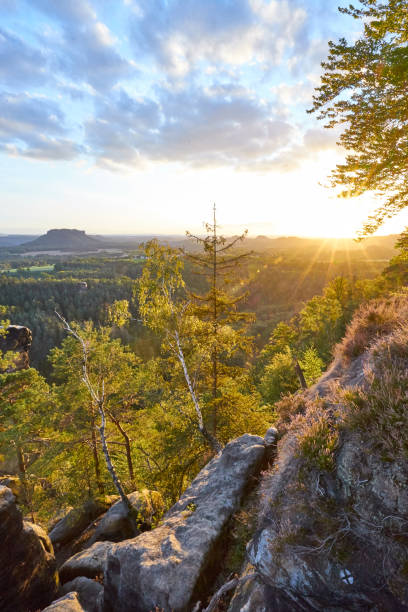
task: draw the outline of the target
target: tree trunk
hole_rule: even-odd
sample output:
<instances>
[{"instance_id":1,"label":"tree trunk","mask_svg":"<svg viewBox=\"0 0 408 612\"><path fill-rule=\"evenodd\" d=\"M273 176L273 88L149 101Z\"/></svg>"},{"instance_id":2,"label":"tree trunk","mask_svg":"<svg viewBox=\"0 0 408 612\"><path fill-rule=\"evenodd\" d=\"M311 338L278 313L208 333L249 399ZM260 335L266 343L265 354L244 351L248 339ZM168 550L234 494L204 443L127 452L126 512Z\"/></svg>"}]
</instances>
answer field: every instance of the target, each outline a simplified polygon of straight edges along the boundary
<instances>
[{"instance_id":1,"label":"tree trunk","mask_svg":"<svg viewBox=\"0 0 408 612\"><path fill-rule=\"evenodd\" d=\"M307 389L308 387L304 376L303 371L297 359L294 359L295 370L299 380L302 389Z\"/></svg>"},{"instance_id":2,"label":"tree trunk","mask_svg":"<svg viewBox=\"0 0 408 612\"><path fill-rule=\"evenodd\" d=\"M189 375L182 348L179 339L178 332L175 332L175 338L177 346L177 356L182 366L184 375L196 412L198 421L197 425L200 432L206 440L214 452L216 453L221 452L222 448L216 437L209 432L205 426L201 410Z\"/></svg>"},{"instance_id":3,"label":"tree trunk","mask_svg":"<svg viewBox=\"0 0 408 612\"><path fill-rule=\"evenodd\" d=\"M18 460L19 477L23 491L23 503L26 505L30 512L31 518L31 522L35 523L34 513L32 503L31 496L28 485L27 480L27 476L25 459L23 450L21 446L17 444L16 446L17 462Z\"/></svg>"},{"instance_id":4,"label":"tree trunk","mask_svg":"<svg viewBox=\"0 0 408 612\"><path fill-rule=\"evenodd\" d=\"M122 425L120 424L119 420L115 418L109 410L108 414L112 421L115 425L121 434L124 439L126 454L129 476L129 478L133 488L134 486L135 488L134 470L133 466L133 462L131 454L131 448L130 439L127 433L124 429Z\"/></svg>"},{"instance_id":5,"label":"tree trunk","mask_svg":"<svg viewBox=\"0 0 408 612\"><path fill-rule=\"evenodd\" d=\"M218 376L217 351L215 348L212 355L213 367L213 389L212 396L213 394L212 413L212 433L215 437L217 430L218 412L217 400L218 390ZM216 330L215 332L215 340L216 338Z\"/></svg>"},{"instance_id":6,"label":"tree trunk","mask_svg":"<svg viewBox=\"0 0 408 612\"><path fill-rule=\"evenodd\" d=\"M104 493L104 487L102 482L99 458L97 448L96 427L95 416L95 412L93 406L91 406L91 431L92 449L94 461L95 473L96 481L98 490L101 495L105 494Z\"/></svg>"},{"instance_id":7,"label":"tree trunk","mask_svg":"<svg viewBox=\"0 0 408 612\"><path fill-rule=\"evenodd\" d=\"M135 534L138 532L137 525L133 515L133 508L127 496L124 491L121 483L117 475L111 459L105 436L105 414L103 406L103 401L99 401L98 408L101 418L101 425L99 428L103 452L104 454L107 468L110 474L115 487L121 499L123 504L128 510L128 519Z\"/></svg>"},{"instance_id":8,"label":"tree trunk","mask_svg":"<svg viewBox=\"0 0 408 612\"><path fill-rule=\"evenodd\" d=\"M214 202L213 213L213 288L212 286L213 294L213 335L214 347L212 355L213 369L213 396L212 419L212 432L213 436L216 436L217 430L217 413L218 377L217 358L218 360L217 349L218 317L217 306L217 294L216 290L217 284L217 237L216 214L216 207Z\"/></svg>"}]
</instances>

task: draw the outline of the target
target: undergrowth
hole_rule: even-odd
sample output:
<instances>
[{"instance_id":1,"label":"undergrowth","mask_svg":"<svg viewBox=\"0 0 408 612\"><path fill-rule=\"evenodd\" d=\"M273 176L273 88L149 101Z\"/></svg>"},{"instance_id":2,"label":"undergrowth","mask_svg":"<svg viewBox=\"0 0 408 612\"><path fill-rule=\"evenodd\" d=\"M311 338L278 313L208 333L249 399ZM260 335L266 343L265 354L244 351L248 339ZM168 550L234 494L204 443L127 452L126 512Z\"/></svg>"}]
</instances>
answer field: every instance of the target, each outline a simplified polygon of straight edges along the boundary
<instances>
[{"instance_id":1,"label":"undergrowth","mask_svg":"<svg viewBox=\"0 0 408 612\"><path fill-rule=\"evenodd\" d=\"M408 295L402 294L380 299L373 300L363 306L357 311L348 327L343 341L337 346L335 351L336 355L348 361L359 356L374 342L379 338L383 337L400 328L408 318Z\"/></svg>"},{"instance_id":2,"label":"undergrowth","mask_svg":"<svg viewBox=\"0 0 408 612\"><path fill-rule=\"evenodd\" d=\"M298 436L300 452L310 468L315 468L322 471L332 471L335 466L335 454L338 444L338 431L323 414L322 416L308 425L302 433Z\"/></svg>"},{"instance_id":3,"label":"undergrowth","mask_svg":"<svg viewBox=\"0 0 408 612\"><path fill-rule=\"evenodd\" d=\"M339 393L339 400L343 402L345 407L343 419L343 427L364 431L365 438L371 440L371 445L380 451L383 460L394 461L408 459L408 439L406 435L408 428L408 325L404 324L390 336L380 339L371 347L369 363L365 373L367 383L364 388L348 390Z\"/></svg>"}]
</instances>

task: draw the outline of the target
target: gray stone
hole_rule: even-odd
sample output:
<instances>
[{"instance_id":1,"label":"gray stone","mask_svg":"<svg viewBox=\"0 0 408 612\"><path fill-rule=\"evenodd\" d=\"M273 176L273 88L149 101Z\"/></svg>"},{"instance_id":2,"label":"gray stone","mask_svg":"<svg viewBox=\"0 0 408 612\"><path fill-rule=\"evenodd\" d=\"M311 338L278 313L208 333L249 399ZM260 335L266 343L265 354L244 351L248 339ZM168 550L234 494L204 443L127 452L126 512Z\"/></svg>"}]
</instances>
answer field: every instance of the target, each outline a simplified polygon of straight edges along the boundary
<instances>
[{"instance_id":1,"label":"gray stone","mask_svg":"<svg viewBox=\"0 0 408 612\"><path fill-rule=\"evenodd\" d=\"M54 545L63 545L80 535L93 520L105 512L111 506L110 498L107 497L106 499L88 500L80 506L69 511L66 516L59 521L54 527L49 534L51 540Z\"/></svg>"},{"instance_id":2,"label":"gray stone","mask_svg":"<svg viewBox=\"0 0 408 612\"><path fill-rule=\"evenodd\" d=\"M73 579L78 576L84 576L90 578L95 578L100 576L103 574L103 570L107 555L113 545L111 542L97 542L87 549L76 554L66 561L61 567L59 571L61 582L64 583Z\"/></svg>"},{"instance_id":3,"label":"gray stone","mask_svg":"<svg viewBox=\"0 0 408 612\"><path fill-rule=\"evenodd\" d=\"M243 582L238 585L228 608L228 612L303 612L307 608L298 606L293 600L286 596L286 594L278 591L263 583L257 575L249 580ZM242 575L243 577L254 572L254 568L248 563Z\"/></svg>"},{"instance_id":4,"label":"gray stone","mask_svg":"<svg viewBox=\"0 0 408 612\"><path fill-rule=\"evenodd\" d=\"M191 611L195 598L199 599L200 591L216 566L217 558L222 552L222 538L227 523L239 505L251 478L259 469L265 454L265 441L260 437L247 434L231 442L203 468L191 485L167 514L163 523L153 531L144 533L134 539L113 545L108 555L104 578L105 586L105 610L117 612L148 612L157 606L167 611Z\"/></svg>"},{"instance_id":5,"label":"gray stone","mask_svg":"<svg viewBox=\"0 0 408 612\"><path fill-rule=\"evenodd\" d=\"M135 537L128 520L128 510L119 499L105 514L98 523L95 529L94 533L89 541L90 545L97 541L119 541L133 537ZM138 491L129 494L128 498L137 514L137 522L140 527L140 531L150 529L154 519L159 519L163 512L164 506L163 500L159 492L144 490L140 492Z\"/></svg>"},{"instance_id":6,"label":"gray stone","mask_svg":"<svg viewBox=\"0 0 408 612\"><path fill-rule=\"evenodd\" d=\"M0 352L10 352L14 353L13 362L7 369L8 372L12 372L29 368L29 351L32 341L32 333L30 329L24 326L18 325L9 325L6 329L6 334L0 336Z\"/></svg>"},{"instance_id":7,"label":"gray stone","mask_svg":"<svg viewBox=\"0 0 408 612\"><path fill-rule=\"evenodd\" d=\"M80 603L86 612L99 612L103 593L103 588L102 584L94 580L81 576L80 576L67 583L62 586L61 591L64 595L73 591L77 592Z\"/></svg>"},{"instance_id":8,"label":"gray stone","mask_svg":"<svg viewBox=\"0 0 408 612\"><path fill-rule=\"evenodd\" d=\"M15 499L10 489L0 486L0 608L1 612L25 612L42 608L50 602L55 597L58 587L58 577L56 571L56 564L51 543L45 532L39 526L23 521L21 513L15 503Z\"/></svg>"},{"instance_id":9,"label":"gray stone","mask_svg":"<svg viewBox=\"0 0 408 612\"><path fill-rule=\"evenodd\" d=\"M255 577L238 586L231 600L228 612L268 612L266 605L266 599L264 591L264 585ZM243 577L253 572L253 568L249 563L242 574Z\"/></svg>"},{"instance_id":10,"label":"gray stone","mask_svg":"<svg viewBox=\"0 0 408 612\"><path fill-rule=\"evenodd\" d=\"M264 438L267 445L272 445L276 443L278 439L278 430L274 427L270 427L267 431Z\"/></svg>"},{"instance_id":11,"label":"gray stone","mask_svg":"<svg viewBox=\"0 0 408 612\"><path fill-rule=\"evenodd\" d=\"M277 456L273 470L263 477L259 527L247 547L248 557L258 576L255 582L238 589L231 603L230 611L262 612L262 606L275 611L303 610L347 612L373 610L380 612L408 611L408 583L406 575L408 564L408 548L404 534L408 524L408 461L385 462L370 438L351 428L342 427L338 447L334 456L334 469L329 472L314 466L300 453L296 420L293 427L278 443ZM310 425L317 418L337 419L343 408L336 400L331 411L333 382L338 383L342 389L367 386L367 371L374 356L369 351L347 364L337 359L327 374L313 387L305 392L308 402L304 418ZM325 398L324 405L316 398Z\"/></svg>"},{"instance_id":12,"label":"gray stone","mask_svg":"<svg viewBox=\"0 0 408 612\"><path fill-rule=\"evenodd\" d=\"M86 612L80 603L76 592L71 592L52 602L48 607L43 610L43 612Z\"/></svg>"},{"instance_id":13,"label":"gray stone","mask_svg":"<svg viewBox=\"0 0 408 612\"><path fill-rule=\"evenodd\" d=\"M14 475L5 475L0 477L0 485L4 486L10 489L15 497L17 502L21 496L22 492L22 486L21 481L19 477Z\"/></svg>"}]
</instances>

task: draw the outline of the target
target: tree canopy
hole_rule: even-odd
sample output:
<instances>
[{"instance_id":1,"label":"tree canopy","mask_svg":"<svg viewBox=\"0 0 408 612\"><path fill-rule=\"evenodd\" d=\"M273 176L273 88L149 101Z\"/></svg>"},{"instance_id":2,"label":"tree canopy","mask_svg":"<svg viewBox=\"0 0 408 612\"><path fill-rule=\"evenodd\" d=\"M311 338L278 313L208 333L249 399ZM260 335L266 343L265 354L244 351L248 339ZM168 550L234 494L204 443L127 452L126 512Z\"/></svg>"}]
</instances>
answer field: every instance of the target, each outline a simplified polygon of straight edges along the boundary
<instances>
[{"instance_id":1,"label":"tree canopy","mask_svg":"<svg viewBox=\"0 0 408 612\"><path fill-rule=\"evenodd\" d=\"M341 12L361 21L362 33L356 41L350 44L343 38L336 43L330 41L328 58L322 65L324 72L321 78L321 86L317 88L311 112L319 112L318 118L325 120L328 128L341 124L345 127L338 141L348 152L344 164L338 164L332 174L332 185L343 187L342 196L356 196L368 191L373 192L384 199L381 205L365 223L361 232L362 236L372 233L386 220L408 205L408 175L407 171L408 151L408 108L407 87L408 65L408 0L360 0L360 7L339 8Z\"/></svg>"}]
</instances>

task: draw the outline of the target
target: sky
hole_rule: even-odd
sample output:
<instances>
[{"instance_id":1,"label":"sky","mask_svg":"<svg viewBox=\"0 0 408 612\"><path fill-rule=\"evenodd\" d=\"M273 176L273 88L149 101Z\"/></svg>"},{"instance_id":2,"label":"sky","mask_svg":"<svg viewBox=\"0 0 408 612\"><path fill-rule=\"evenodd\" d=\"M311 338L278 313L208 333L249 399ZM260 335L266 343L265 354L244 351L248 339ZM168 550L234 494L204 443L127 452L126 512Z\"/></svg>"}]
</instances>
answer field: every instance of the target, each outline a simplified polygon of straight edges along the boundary
<instances>
[{"instance_id":1,"label":"sky","mask_svg":"<svg viewBox=\"0 0 408 612\"><path fill-rule=\"evenodd\" d=\"M85 229L88 233L183 233L187 229L199 232L216 202L219 224L228 232L248 228L251 235L352 236L378 204L369 194L358 199L340 200L328 185L329 171L345 154L335 143L339 133L325 129L315 116L306 114L321 73L320 63L327 55L328 41L344 36L353 41L358 35L358 23L337 11L338 0L89 0L0 0L0 233L40 233L58 227ZM382 231L400 231L405 224L402 215Z\"/></svg>"}]
</instances>

